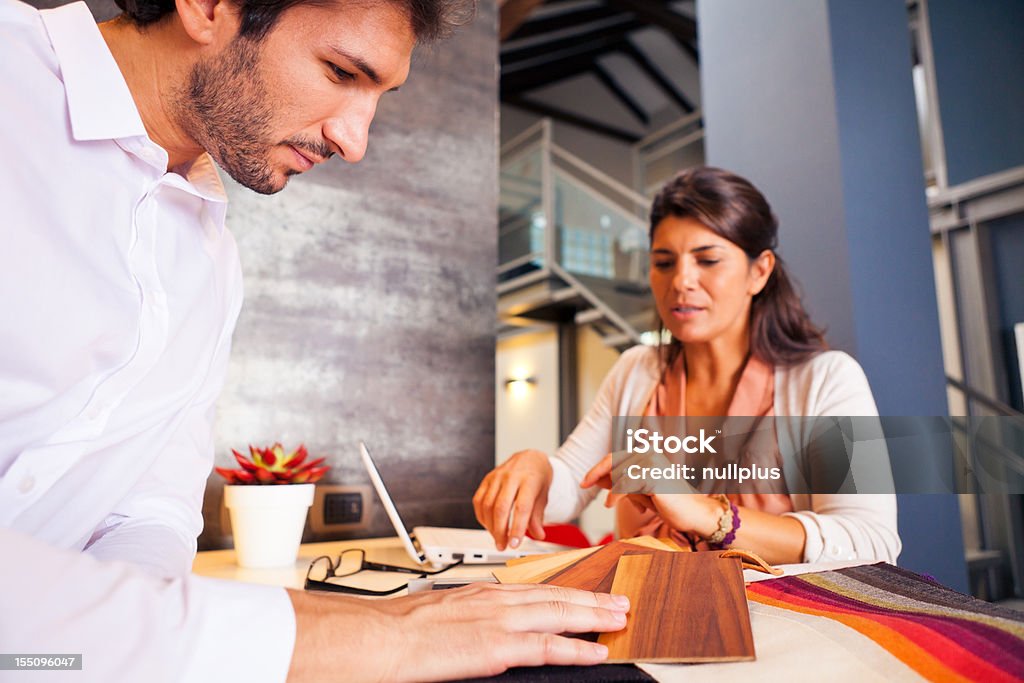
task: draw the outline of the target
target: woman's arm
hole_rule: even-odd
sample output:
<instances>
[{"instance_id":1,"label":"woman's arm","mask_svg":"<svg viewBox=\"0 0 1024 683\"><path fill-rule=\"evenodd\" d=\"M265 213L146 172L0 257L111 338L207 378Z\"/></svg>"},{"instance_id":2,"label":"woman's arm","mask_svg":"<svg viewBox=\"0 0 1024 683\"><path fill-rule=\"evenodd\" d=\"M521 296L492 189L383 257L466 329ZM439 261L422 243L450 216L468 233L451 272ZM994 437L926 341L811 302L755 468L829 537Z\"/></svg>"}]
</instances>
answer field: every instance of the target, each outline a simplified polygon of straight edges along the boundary
<instances>
[{"instance_id":1,"label":"woman's arm","mask_svg":"<svg viewBox=\"0 0 1024 683\"><path fill-rule=\"evenodd\" d=\"M813 562L863 560L883 561L895 564L902 547L897 528L897 503L895 494L819 494L810 496L810 509L784 513L784 517L799 522L803 527L806 537L801 562Z\"/></svg>"},{"instance_id":2,"label":"woman's arm","mask_svg":"<svg viewBox=\"0 0 1024 683\"><path fill-rule=\"evenodd\" d=\"M800 523L807 534L801 562L863 560L895 562L902 547L897 528L897 503L894 491L885 442L880 433L871 433L855 447L850 476L857 483L869 482L868 489L857 493L833 493L815 490L814 482L810 482L812 494L792 495L796 511L783 515ZM827 352L792 372L788 385L788 414L812 416L855 417L878 417L878 412L865 372L853 358L843 352ZM807 457L820 461L826 457L803 443ZM794 389L799 389L800 399L794 397Z\"/></svg>"},{"instance_id":3,"label":"woman's arm","mask_svg":"<svg viewBox=\"0 0 1024 683\"><path fill-rule=\"evenodd\" d=\"M473 503L478 521L492 534L499 549L518 546L528 528L535 537L543 538L542 526L544 522L563 522L573 519L596 496L596 491L581 489L579 484L587 473L611 448L614 416L618 415L627 384L641 379L635 374L645 372L644 359L651 349L647 347L635 347L622 354L603 381L593 404L587 414L554 456L548 457L538 451L530 450L518 452L486 476L474 496Z\"/></svg>"},{"instance_id":4,"label":"woman's arm","mask_svg":"<svg viewBox=\"0 0 1024 683\"><path fill-rule=\"evenodd\" d=\"M730 546L755 552L771 564L791 564L803 562L806 535L804 525L794 518L737 506L740 525ZM719 521L726 510L718 498L698 494L650 494L648 498L663 520L673 528L699 538L709 538L719 530Z\"/></svg>"},{"instance_id":5,"label":"woman's arm","mask_svg":"<svg viewBox=\"0 0 1024 683\"><path fill-rule=\"evenodd\" d=\"M646 395L656 382L656 377L648 376L649 368L646 364L653 349L645 346L636 346L623 353L603 381L590 409L552 459L553 478L544 519L551 522L566 522L575 518L597 496L598 488L580 486L590 472L611 452L613 444L614 418L628 416L628 409L622 410L623 397L631 392Z\"/></svg>"}]
</instances>

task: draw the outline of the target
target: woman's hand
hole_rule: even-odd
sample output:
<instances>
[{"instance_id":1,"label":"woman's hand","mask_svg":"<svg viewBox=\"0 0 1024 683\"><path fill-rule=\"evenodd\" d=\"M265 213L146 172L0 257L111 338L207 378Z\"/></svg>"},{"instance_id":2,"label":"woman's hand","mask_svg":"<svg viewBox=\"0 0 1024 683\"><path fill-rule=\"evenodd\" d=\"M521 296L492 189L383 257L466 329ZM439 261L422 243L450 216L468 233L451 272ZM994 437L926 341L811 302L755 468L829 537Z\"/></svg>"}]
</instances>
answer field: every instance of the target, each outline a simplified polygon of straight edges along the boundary
<instances>
[{"instance_id":1,"label":"woman's hand","mask_svg":"<svg viewBox=\"0 0 1024 683\"><path fill-rule=\"evenodd\" d=\"M545 454L536 450L524 450L514 454L509 459L486 475L473 497L473 505L477 519L492 535L498 550L504 550L507 545L513 549L519 546L527 530L538 540L544 540L543 517L553 473L550 462Z\"/></svg>"},{"instance_id":2,"label":"woman's hand","mask_svg":"<svg viewBox=\"0 0 1024 683\"><path fill-rule=\"evenodd\" d=\"M613 455L609 452L599 463L589 470L580 483L580 488L588 488L595 486L611 491L612 485ZM605 498L604 507L609 508L614 507L620 499L626 498L641 511L654 508L647 495L639 494L609 493Z\"/></svg>"},{"instance_id":3,"label":"woman's hand","mask_svg":"<svg viewBox=\"0 0 1024 683\"><path fill-rule=\"evenodd\" d=\"M596 485L602 488L610 490L612 486L611 474L613 467L613 458L610 452L596 465L588 471L580 483L580 488L589 488Z\"/></svg>"},{"instance_id":4,"label":"woman's hand","mask_svg":"<svg viewBox=\"0 0 1024 683\"><path fill-rule=\"evenodd\" d=\"M719 529L719 521L724 511L723 505L717 499L698 494L651 494L646 497L663 520L674 529L687 533L692 533L707 539Z\"/></svg>"}]
</instances>

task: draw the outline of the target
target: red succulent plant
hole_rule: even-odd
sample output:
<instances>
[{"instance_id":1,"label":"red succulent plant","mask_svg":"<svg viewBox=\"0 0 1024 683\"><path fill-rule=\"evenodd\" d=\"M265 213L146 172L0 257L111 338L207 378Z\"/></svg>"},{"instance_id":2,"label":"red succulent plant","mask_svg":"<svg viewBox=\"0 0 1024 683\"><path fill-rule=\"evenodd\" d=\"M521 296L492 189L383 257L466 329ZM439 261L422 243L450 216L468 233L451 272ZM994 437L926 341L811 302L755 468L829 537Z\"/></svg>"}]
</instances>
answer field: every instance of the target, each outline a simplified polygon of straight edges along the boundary
<instances>
[{"instance_id":1,"label":"red succulent plant","mask_svg":"<svg viewBox=\"0 0 1024 683\"><path fill-rule=\"evenodd\" d=\"M303 444L290 454L286 454L283 447L279 442L262 449L249 445L250 457L247 458L232 448L232 452L241 469L213 468L231 484L251 485L278 484L303 484L316 482L329 470L329 466L321 465L326 458L319 458L306 463L308 452Z\"/></svg>"}]
</instances>

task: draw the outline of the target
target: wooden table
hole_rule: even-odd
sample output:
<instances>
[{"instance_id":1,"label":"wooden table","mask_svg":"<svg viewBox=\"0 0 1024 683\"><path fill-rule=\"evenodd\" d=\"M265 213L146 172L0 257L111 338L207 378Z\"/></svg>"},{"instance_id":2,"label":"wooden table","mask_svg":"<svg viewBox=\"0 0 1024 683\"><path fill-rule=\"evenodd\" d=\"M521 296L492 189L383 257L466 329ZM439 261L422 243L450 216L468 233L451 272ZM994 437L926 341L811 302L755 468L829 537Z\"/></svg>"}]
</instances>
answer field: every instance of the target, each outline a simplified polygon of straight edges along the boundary
<instances>
[{"instance_id":1,"label":"wooden table","mask_svg":"<svg viewBox=\"0 0 1024 683\"><path fill-rule=\"evenodd\" d=\"M874 653L869 656L838 644L827 631L788 617L785 613L750 602L751 622L757 654L757 661L692 665L639 665L642 669L660 681L675 681L719 683L724 680L783 680L787 683L817 682L826 678L831 681L862 683L869 681L918 681L922 679L899 662ZM335 556L343 549L360 548L367 552L367 559L394 565L413 566L397 537L335 542L304 544L294 565L278 569L247 569L236 566L234 550L207 551L198 553L193 566L194 573L202 576L301 589L311 560L321 555ZM858 563L783 565L787 575L841 568ZM455 576L480 576L488 573L488 565L456 567L445 574ZM743 573L748 582L772 577L748 570Z\"/></svg>"}]
</instances>

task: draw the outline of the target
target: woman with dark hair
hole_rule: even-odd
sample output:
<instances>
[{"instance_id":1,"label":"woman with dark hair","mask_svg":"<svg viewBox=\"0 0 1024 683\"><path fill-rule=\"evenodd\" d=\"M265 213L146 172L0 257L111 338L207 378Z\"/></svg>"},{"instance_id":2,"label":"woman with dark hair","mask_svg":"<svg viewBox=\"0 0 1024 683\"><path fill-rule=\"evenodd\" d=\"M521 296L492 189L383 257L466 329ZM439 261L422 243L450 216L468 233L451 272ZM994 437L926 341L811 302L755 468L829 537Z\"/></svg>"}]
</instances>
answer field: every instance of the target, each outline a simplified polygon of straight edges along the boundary
<instances>
[{"instance_id":1,"label":"woman with dark hair","mask_svg":"<svg viewBox=\"0 0 1024 683\"><path fill-rule=\"evenodd\" d=\"M762 194L747 180L718 168L696 168L682 172L664 186L653 202L650 219L651 288L666 342L657 347L639 346L624 352L603 382L592 408L553 458L533 449L517 453L486 476L473 499L478 520L494 535L498 548L517 547L526 531L542 539L542 523L572 520L596 495L598 487L610 488L615 416L749 418L844 416L878 416L866 377L857 362L845 353L827 350L822 332L811 321L777 252L777 222ZM733 545L755 551L774 564L862 559L895 561L901 547L896 527L896 500L893 494L788 493L783 479L771 492L683 495L653 492L609 497L609 504L617 501L618 533L625 537L643 533L672 536L700 547ZM779 466L783 465L775 431L762 451Z\"/></svg>"}]
</instances>

